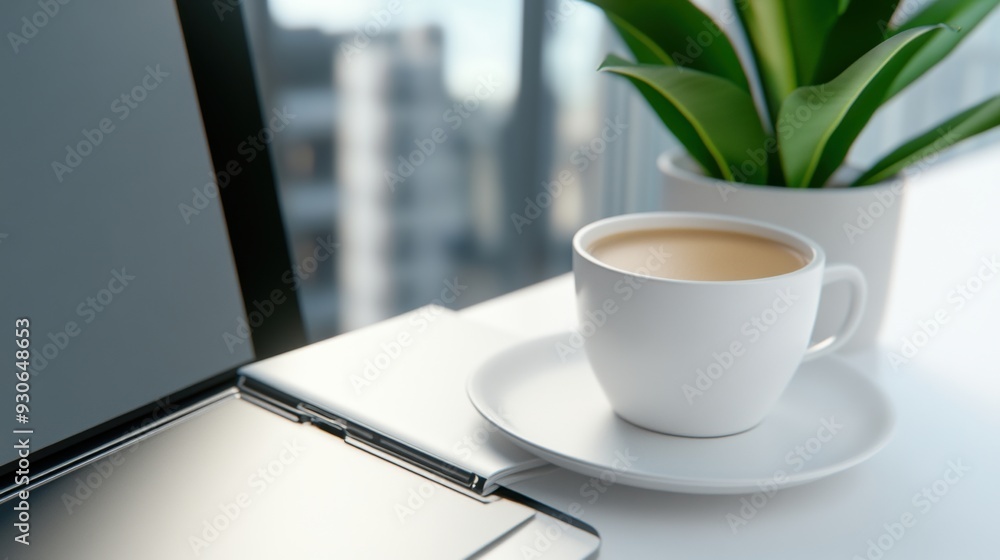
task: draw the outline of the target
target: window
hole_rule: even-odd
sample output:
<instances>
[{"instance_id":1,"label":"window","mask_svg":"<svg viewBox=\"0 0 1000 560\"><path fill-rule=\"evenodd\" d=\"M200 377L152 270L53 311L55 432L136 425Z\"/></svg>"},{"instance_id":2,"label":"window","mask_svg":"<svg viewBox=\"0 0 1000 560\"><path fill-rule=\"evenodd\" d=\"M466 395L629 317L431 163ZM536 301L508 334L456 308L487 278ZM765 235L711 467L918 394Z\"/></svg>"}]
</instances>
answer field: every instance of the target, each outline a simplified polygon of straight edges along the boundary
<instances>
[{"instance_id":1,"label":"window","mask_svg":"<svg viewBox=\"0 0 1000 560\"><path fill-rule=\"evenodd\" d=\"M656 155L676 144L641 98L625 83L594 71L608 51L626 52L598 9L578 0L499 0L495 2L450 2L443 0L253 0L245 3L266 111L283 108L296 115L288 129L275 136L273 147L286 221L290 230L304 316L313 341L433 302L461 308L570 270L570 237L580 225L605 215L661 208ZM1000 90L1000 76L990 66L1000 28L996 13L947 61L879 114L851 157L861 164L879 157L886 146ZM709 12L728 6L728 0L702 0Z\"/></svg>"}]
</instances>

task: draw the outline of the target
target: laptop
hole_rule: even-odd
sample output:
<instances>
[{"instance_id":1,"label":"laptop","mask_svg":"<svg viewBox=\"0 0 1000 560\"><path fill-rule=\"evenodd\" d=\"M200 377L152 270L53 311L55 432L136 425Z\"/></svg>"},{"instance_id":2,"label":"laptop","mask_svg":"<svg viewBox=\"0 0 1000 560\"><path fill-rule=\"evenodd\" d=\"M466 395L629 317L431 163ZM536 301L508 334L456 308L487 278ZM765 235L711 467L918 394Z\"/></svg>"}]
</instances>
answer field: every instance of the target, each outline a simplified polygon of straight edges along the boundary
<instances>
[{"instance_id":1,"label":"laptop","mask_svg":"<svg viewBox=\"0 0 1000 560\"><path fill-rule=\"evenodd\" d=\"M260 107L239 3L208 0L108 2L84 6L58 1L16 0L0 6L8 44L0 49L0 104L8 132L0 137L0 318L6 326L8 374L0 388L7 442L0 449L0 556L13 559L116 558L592 558L601 544L592 527L502 486L543 467L498 436L476 444L491 462L461 462L465 456L434 452L435 429L371 431L384 414L338 392L327 376L298 375L292 366L304 356L345 357L358 340L374 343L387 326L306 347L298 303L298 281L281 220L268 147L271 137L299 117L282 107ZM413 362L406 373L437 380L440 363ZM440 320L437 337L469 331L453 317ZM459 376L471 362L451 361L448 375Z\"/></svg>"}]
</instances>

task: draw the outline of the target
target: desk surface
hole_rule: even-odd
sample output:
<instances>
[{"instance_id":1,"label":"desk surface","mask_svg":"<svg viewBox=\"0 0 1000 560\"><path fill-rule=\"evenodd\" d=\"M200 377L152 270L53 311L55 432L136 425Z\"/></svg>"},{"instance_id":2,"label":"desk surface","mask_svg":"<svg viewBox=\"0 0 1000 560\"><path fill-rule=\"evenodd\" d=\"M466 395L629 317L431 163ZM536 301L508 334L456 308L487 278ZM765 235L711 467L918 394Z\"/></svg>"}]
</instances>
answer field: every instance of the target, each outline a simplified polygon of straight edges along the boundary
<instances>
[{"instance_id":1,"label":"desk surface","mask_svg":"<svg viewBox=\"0 0 1000 560\"><path fill-rule=\"evenodd\" d=\"M517 490L564 511L574 507L581 518L597 527L604 540L602 558L747 558L992 559L997 557L995 536L1000 518L1000 411L1000 273L986 277L1000 262L1000 149L992 149L939 166L910 182L886 323L878 346L841 357L871 375L884 388L898 411L896 435L884 450L866 463L816 483L781 491L751 510L742 502L750 496L695 496L656 492L601 482L563 470L515 485ZM531 338L572 329L575 319L572 276L565 275L464 310L464 316ZM890 353L902 354L904 341L913 340L924 324L934 335L916 338L924 344L906 364L891 363ZM943 310L949 320L938 329L927 323ZM726 515L740 516L747 524L731 524ZM973 280L983 270L983 280Z\"/></svg>"}]
</instances>

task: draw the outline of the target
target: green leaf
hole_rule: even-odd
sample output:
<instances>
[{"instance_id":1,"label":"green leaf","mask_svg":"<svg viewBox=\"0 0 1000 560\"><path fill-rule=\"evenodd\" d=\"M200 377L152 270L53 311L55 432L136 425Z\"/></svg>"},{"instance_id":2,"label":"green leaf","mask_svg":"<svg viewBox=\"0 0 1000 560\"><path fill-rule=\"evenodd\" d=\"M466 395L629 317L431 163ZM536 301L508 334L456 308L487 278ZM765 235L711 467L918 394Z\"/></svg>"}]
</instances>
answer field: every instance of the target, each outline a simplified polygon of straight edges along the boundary
<instances>
[{"instance_id":1,"label":"green leaf","mask_svg":"<svg viewBox=\"0 0 1000 560\"><path fill-rule=\"evenodd\" d=\"M654 41L623 19L613 14L607 13L608 18L615 27L639 63L660 64L671 66L675 65L672 59Z\"/></svg>"},{"instance_id":2,"label":"green leaf","mask_svg":"<svg viewBox=\"0 0 1000 560\"><path fill-rule=\"evenodd\" d=\"M840 14L841 0L753 0L736 3L755 58L770 113L775 121L783 100L793 91L802 85L810 85L822 52L824 41Z\"/></svg>"},{"instance_id":3,"label":"green leaf","mask_svg":"<svg viewBox=\"0 0 1000 560\"><path fill-rule=\"evenodd\" d=\"M606 12L639 62L650 64L667 64L650 45L654 45L676 65L687 67L725 78L749 92L749 86L746 76L730 40L710 16L703 12L688 0L588 0Z\"/></svg>"},{"instance_id":4,"label":"green leaf","mask_svg":"<svg viewBox=\"0 0 1000 560\"><path fill-rule=\"evenodd\" d=\"M910 140L875 164L855 181L854 185L865 185L877 183L892 177L904 169L932 157L958 143L1000 125L1000 96L995 96L935 126L930 130Z\"/></svg>"},{"instance_id":5,"label":"green leaf","mask_svg":"<svg viewBox=\"0 0 1000 560\"><path fill-rule=\"evenodd\" d=\"M919 78L949 54L998 4L1000 0L936 0L901 26L897 32L901 32L932 24L945 24L959 32L939 34L925 45L912 59L895 80L885 98L887 100Z\"/></svg>"},{"instance_id":6,"label":"green leaf","mask_svg":"<svg viewBox=\"0 0 1000 560\"><path fill-rule=\"evenodd\" d=\"M876 46L827 84L799 88L790 95L782 105L777 127L782 165L788 186L797 187L821 187L842 163L855 139L882 103L892 82L921 46L940 32L949 32L941 26L929 26L903 32Z\"/></svg>"},{"instance_id":7,"label":"green leaf","mask_svg":"<svg viewBox=\"0 0 1000 560\"><path fill-rule=\"evenodd\" d=\"M614 55L609 55L599 69L626 77L642 91L647 100L670 130L711 176L728 180L757 184L766 182L768 175L766 158L759 163L753 159L754 148L764 153L767 139L750 94L726 79L695 70L674 66L632 64Z\"/></svg>"},{"instance_id":8,"label":"green leaf","mask_svg":"<svg viewBox=\"0 0 1000 560\"><path fill-rule=\"evenodd\" d=\"M822 54L808 85L828 82L844 71L854 62L889 36L889 24L900 0L851 0L825 38Z\"/></svg>"}]
</instances>

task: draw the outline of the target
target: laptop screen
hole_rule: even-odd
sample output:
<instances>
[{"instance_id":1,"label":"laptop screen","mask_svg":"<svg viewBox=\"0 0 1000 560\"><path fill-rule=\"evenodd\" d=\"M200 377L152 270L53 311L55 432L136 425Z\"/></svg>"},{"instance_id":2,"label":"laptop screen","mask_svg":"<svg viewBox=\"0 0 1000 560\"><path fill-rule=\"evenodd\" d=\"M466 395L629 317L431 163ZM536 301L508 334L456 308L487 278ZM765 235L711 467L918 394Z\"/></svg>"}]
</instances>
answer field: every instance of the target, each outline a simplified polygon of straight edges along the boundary
<instances>
[{"instance_id":1,"label":"laptop screen","mask_svg":"<svg viewBox=\"0 0 1000 560\"><path fill-rule=\"evenodd\" d=\"M5 375L0 385L2 429L30 429L33 452L254 359L241 291L178 15L173 1L73 3L8 0L0 3L0 19L5 40L0 47L0 108L5 128L0 137L0 334L7 374L19 372L17 338L30 340L30 377ZM6 444L0 446L0 465L16 460L16 449Z\"/></svg>"}]
</instances>

